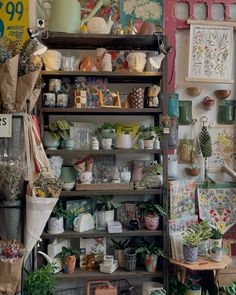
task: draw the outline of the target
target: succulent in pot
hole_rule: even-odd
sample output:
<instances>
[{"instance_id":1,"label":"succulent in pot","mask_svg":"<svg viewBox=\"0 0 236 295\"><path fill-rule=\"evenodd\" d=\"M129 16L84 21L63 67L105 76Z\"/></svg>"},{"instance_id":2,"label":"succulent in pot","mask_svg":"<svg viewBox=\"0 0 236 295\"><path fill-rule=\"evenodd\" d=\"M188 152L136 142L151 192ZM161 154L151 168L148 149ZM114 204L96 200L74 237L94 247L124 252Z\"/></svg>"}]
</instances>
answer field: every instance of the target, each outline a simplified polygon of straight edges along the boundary
<instances>
[{"instance_id":1,"label":"succulent in pot","mask_svg":"<svg viewBox=\"0 0 236 295\"><path fill-rule=\"evenodd\" d=\"M113 243L112 247L114 250L114 254L115 258L118 262L118 266L120 267L124 267L124 250L127 246L129 242L129 239L117 241L111 238L112 243Z\"/></svg>"},{"instance_id":2,"label":"succulent in pot","mask_svg":"<svg viewBox=\"0 0 236 295\"><path fill-rule=\"evenodd\" d=\"M144 259L147 273L148 272L156 272L157 264L158 257L161 257L166 258L166 255L164 251L155 244L155 242L150 243L145 241L145 242L140 245L137 249L137 253L141 253L144 255Z\"/></svg>"},{"instance_id":3,"label":"succulent in pot","mask_svg":"<svg viewBox=\"0 0 236 295\"><path fill-rule=\"evenodd\" d=\"M81 255L80 250L70 247L62 247L62 251L56 255L61 258L63 266L63 271L66 273L73 273L75 268L76 260Z\"/></svg>"},{"instance_id":4,"label":"succulent in pot","mask_svg":"<svg viewBox=\"0 0 236 295\"><path fill-rule=\"evenodd\" d=\"M63 216L64 218L65 216L65 211L63 208L63 207L61 203L60 204L55 206L52 212L51 216L48 221L48 233L53 234L58 234L64 232Z\"/></svg>"},{"instance_id":5,"label":"succulent in pot","mask_svg":"<svg viewBox=\"0 0 236 295\"><path fill-rule=\"evenodd\" d=\"M151 200L145 202L140 204L139 206L142 211L142 209L144 210L144 214L145 226L148 230L155 230L159 227L159 223L160 215L162 216L166 216L167 214L165 210L158 204Z\"/></svg>"}]
</instances>

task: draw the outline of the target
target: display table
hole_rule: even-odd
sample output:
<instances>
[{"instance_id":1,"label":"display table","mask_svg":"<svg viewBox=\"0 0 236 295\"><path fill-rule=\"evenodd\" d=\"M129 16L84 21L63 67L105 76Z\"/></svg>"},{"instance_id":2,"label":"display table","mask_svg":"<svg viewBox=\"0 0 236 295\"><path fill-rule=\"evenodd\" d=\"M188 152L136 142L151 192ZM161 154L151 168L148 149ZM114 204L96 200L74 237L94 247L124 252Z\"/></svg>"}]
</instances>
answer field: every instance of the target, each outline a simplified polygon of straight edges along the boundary
<instances>
[{"instance_id":1,"label":"display table","mask_svg":"<svg viewBox=\"0 0 236 295\"><path fill-rule=\"evenodd\" d=\"M219 278L219 274L221 269L222 270L226 268L231 264L232 260L229 256L224 256L221 262L215 262L210 259L207 257L200 257L198 258L198 262L195 264L188 264L183 261L185 260L177 260L179 261L170 258L169 261L173 264L181 268L181 282L184 283L186 278L186 274L187 270L196 271L205 271L209 270L214 271L214 276L215 282L218 286Z\"/></svg>"}]
</instances>

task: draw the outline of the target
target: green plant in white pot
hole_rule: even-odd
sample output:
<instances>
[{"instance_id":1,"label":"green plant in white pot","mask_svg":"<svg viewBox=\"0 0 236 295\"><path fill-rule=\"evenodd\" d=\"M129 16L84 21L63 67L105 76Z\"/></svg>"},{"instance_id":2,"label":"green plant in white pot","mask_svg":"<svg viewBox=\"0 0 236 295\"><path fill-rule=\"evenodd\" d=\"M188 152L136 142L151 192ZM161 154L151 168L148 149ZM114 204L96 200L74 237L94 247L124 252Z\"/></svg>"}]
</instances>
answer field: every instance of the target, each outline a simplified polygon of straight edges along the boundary
<instances>
[{"instance_id":1,"label":"green plant in white pot","mask_svg":"<svg viewBox=\"0 0 236 295\"><path fill-rule=\"evenodd\" d=\"M115 136L115 132L116 124L104 122L100 127L98 127L95 133L96 137L97 135L101 144L102 148L107 150L112 148L113 143L114 145Z\"/></svg>"},{"instance_id":2,"label":"green plant in white pot","mask_svg":"<svg viewBox=\"0 0 236 295\"><path fill-rule=\"evenodd\" d=\"M116 148L125 149L131 149L133 144L132 139L130 133L130 129L128 128L122 128L121 131L121 133L116 134Z\"/></svg>"},{"instance_id":3,"label":"green plant in white pot","mask_svg":"<svg viewBox=\"0 0 236 295\"><path fill-rule=\"evenodd\" d=\"M222 237L223 235L219 229L212 229L212 230L209 242L209 247L210 249L214 247L222 247Z\"/></svg>"},{"instance_id":4,"label":"green plant in white pot","mask_svg":"<svg viewBox=\"0 0 236 295\"><path fill-rule=\"evenodd\" d=\"M55 206L52 212L51 216L48 221L48 233L53 234L59 234L63 232L64 232L64 223L65 211L63 208L62 204L60 202L60 204Z\"/></svg>"}]
</instances>

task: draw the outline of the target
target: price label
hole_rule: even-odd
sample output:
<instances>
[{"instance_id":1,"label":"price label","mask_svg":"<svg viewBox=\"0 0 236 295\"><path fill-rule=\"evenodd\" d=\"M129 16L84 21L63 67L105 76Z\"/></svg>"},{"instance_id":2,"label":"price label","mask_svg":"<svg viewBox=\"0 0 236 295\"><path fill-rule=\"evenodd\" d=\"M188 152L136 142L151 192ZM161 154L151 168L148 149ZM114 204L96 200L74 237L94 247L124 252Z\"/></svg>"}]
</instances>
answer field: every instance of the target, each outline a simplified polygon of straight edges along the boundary
<instances>
[{"instance_id":1,"label":"price label","mask_svg":"<svg viewBox=\"0 0 236 295\"><path fill-rule=\"evenodd\" d=\"M0 38L6 38L11 40L16 41L19 46L20 47L28 37L27 29L29 25L29 9L28 0L10 0L12 1L4 0L0 0Z\"/></svg>"},{"instance_id":2,"label":"price label","mask_svg":"<svg viewBox=\"0 0 236 295\"><path fill-rule=\"evenodd\" d=\"M12 137L12 115L10 114L0 114L0 138L8 138Z\"/></svg>"}]
</instances>

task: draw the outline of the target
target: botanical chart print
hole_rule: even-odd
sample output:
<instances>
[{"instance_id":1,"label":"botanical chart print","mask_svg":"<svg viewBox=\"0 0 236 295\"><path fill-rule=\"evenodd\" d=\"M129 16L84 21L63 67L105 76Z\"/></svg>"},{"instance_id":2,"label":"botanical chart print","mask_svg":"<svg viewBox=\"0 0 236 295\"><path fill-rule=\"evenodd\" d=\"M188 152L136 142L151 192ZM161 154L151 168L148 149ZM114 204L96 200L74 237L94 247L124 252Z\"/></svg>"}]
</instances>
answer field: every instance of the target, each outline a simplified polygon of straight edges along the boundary
<instances>
[{"instance_id":1,"label":"botanical chart print","mask_svg":"<svg viewBox=\"0 0 236 295\"><path fill-rule=\"evenodd\" d=\"M225 81L231 81L232 61L233 35L233 28L229 27L210 25L203 25L191 24L190 33L189 61L188 81L191 78L200 78L213 79Z\"/></svg>"},{"instance_id":2,"label":"botanical chart print","mask_svg":"<svg viewBox=\"0 0 236 295\"><path fill-rule=\"evenodd\" d=\"M236 157L236 145L234 135L234 130L230 128L225 129L223 128L211 128L210 131L211 136L212 140L213 152L212 157L209 158L209 166L212 167L221 167L222 165L226 165L232 168L234 167L234 165Z\"/></svg>"},{"instance_id":3,"label":"botanical chart print","mask_svg":"<svg viewBox=\"0 0 236 295\"><path fill-rule=\"evenodd\" d=\"M223 234L236 223L236 184L212 184L210 187L206 188L199 186L197 190L198 197L199 213L199 217L203 220L207 220L210 226L214 228L218 228Z\"/></svg>"},{"instance_id":4,"label":"botanical chart print","mask_svg":"<svg viewBox=\"0 0 236 295\"><path fill-rule=\"evenodd\" d=\"M162 0L120 0L120 19L122 26L123 27L127 26L130 21L134 24L137 29L138 30L141 25L144 21L153 23L158 24L163 26L164 1Z\"/></svg>"},{"instance_id":5,"label":"botanical chart print","mask_svg":"<svg viewBox=\"0 0 236 295\"><path fill-rule=\"evenodd\" d=\"M196 185L195 181L189 180L185 179L187 180L182 180L170 181L169 184L170 206L170 219L185 219L191 216L195 216L195 195Z\"/></svg>"}]
</instances>

